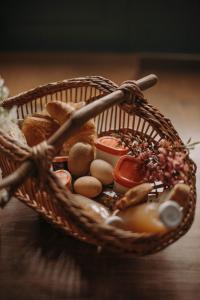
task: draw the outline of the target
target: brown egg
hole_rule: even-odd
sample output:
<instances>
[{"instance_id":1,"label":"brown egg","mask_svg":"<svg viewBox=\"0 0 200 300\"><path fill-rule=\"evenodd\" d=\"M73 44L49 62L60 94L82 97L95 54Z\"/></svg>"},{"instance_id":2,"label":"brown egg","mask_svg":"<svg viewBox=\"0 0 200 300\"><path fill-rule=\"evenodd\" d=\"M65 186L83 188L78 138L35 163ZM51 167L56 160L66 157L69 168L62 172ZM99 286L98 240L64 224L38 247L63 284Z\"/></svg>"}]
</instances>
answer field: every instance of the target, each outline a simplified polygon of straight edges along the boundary
<instances>
[{"instance_id":1,"label":"brown egg","mask_svg":"<svg viewBox=\"0 0 200 300\"><path fill-rule=\"evenodd\" d=\"M85 176L78 178L74 183L74 191L78 194L91 198L93 198L97 196L101 193L102 189L102 185L100 181L97 179L91 176Z\"/></svg>"},{"instance_id":2,"label":"brown egg","mask_svg":"<svg viewBox=\"0 0 200 300\"><path fill-rule=\"evenodd\" d=\"M93 148L90 144L80 143L80 142L73 145L69 152L68 164L68 168L71 173L76 176L81 176L86 175L89 171L91 161L94 159L94 152Z\"/></svg>"},{"instance_id":3,"label":"brown egg","mask_svg":"<svg viewBox=\"0 0 200 300\"><path fill-rule=\"evenodd\" d=\"M112 165L105 161L100 159L97 159L93 161L90 166L90 172L92 176L100 180L104 185L108 185L112 183L113 183L113 169Z\"/></svg>"},{"instance_id":4,"label":"brown egg","mask_svg":"<svg viewBox=\"0 0 200 300\"><path fill-rule=\"evenodd\" d=\"M81 195L77 194L73 194L73 199L89 214L97 221L100 222L105 222L110 215L110 213L109 211L104 205L100 204L93 200Z\"/></svg>"}]
</instances>

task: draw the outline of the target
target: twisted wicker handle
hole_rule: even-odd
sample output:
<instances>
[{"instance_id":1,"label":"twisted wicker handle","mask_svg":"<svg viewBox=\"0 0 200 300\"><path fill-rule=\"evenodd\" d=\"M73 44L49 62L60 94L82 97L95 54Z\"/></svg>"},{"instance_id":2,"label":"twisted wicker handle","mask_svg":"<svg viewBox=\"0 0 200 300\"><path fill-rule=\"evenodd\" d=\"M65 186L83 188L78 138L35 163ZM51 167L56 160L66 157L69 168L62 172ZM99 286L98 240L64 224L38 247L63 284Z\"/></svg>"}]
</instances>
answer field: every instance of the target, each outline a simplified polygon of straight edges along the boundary
<instances>
[{"instance_id":1,"label":"twisted wicker handle","mask_svg":"<svg viewBox=\"0 0 200 300\"><path fill-rule=\"evenodd\" d=\"M58 148L71 136L86 122L92 118L93 118L105 110L111 107L124 101L127 94L123 89L119 89L93 102L74 112L70 119L63 124L55 134L50 137L48 141L47 140L48 145ZM20 185L30 176L36 174L37 170L36 166L33 160L28 159L23 162L19 168L11 174L2 180L0 184L0 190L6 187L6 193L4 193L0 200L0 206L3 208L10 199ZM157 76L152 74L133 82L142 90L146 90L156 84L157 80Z\"/></svg>"}]
</instances>

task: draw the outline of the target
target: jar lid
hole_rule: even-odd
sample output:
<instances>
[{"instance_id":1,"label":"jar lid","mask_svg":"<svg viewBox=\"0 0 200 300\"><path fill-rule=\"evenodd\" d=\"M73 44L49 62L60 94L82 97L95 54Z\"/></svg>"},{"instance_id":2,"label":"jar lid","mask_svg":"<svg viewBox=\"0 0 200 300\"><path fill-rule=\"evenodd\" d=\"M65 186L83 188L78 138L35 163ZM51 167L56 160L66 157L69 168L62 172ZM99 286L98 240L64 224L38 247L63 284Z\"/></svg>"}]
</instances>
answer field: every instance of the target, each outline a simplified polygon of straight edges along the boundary
<instances>
[{"instance_id":1,"label":"jar lid","mask_svg":"<svg viewBox=\"0 0 200 300\"><path fill-rule=\"evenodd\" d=\"M145 172L145 171L142 167L142 162L133 156L125 155L120 158L115 167L113 175L116 182L128 188L134 187L135 186L144 182Z\"/></svg>"},{"instance_id":2,"label":"jar lid","mask_svg":"<svg viewBox=\"0 0 200 300\"><path fill-rule=\"evenodd\" d=\"M53 163L62 162L68 161L68 156L57 156L55 157L54 157L52 161Z\"/></svg>"},{"instance_id":3,"label":"jar lid","mask_svg":"<svg viewBox=\"0 0 200 300\"><path fill-rule=\"evenodd\" d=\"M129 150L128 148L123 146L124 145L120 145L120 139L115 137L109 136L104 136L99 138L98 138L96 143L95 144L96 148L104 151L114 155L123 155L127 154Z\"/></svg>"},{"instance_id":4,"label":"jar lid","mask_svg":"<svg viewBox=\"0 0 200 300\"><path fill-rule=\"evenodd\" d=\"M168 201L162 203L159 207L159 216L161 220L167 228L174 228L178 226L181 222L183 217L183 212L181 206L176 202L172 200L168 200Z\"/></svg>"},{"instance_id":5,"label":"jar lid","mask_svg":"<svg viewBox=\"0 0 200 300\"><path fill-rule=\"evenodd\" d=\"M56 175L61 181L64 186L70 187L71 183L71 175L68 171L64 170L60 169L62 170L57 170L53 172L56 174Z\"/></svg>"}]
</instances>

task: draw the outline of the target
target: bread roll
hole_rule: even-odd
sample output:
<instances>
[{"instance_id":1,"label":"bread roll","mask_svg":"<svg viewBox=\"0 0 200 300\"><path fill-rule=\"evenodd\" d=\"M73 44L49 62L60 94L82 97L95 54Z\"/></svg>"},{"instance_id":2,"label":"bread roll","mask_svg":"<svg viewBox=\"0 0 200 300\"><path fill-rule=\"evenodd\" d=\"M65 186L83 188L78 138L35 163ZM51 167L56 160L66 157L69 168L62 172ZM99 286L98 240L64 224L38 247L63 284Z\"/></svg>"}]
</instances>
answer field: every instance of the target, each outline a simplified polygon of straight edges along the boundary
<instances>
[{"instance_id":1,"label":"bread roll","mask_svg":"<svg viewBox=\"0 0 200 300\"><path fill-rule=\"evenodd\" d=\"M93 122L91 121L89 121L82 126L78 132L68 139L67 140L63 145L61 152L62 155L68 155L70 150L73 145L79 142L90 144L93 148L95 147L94 145L96 138L95 126Z\"/></svg>"},{"instance_id":2,"label":"bread roll","mask_svg":"<svg viewBox=\"0 0 200 300\"><path fill-rule=\"evenodd\" d=\"M54 119L49 116L41 114L35 114L35 115L27 117L24 121L22 125L22 131L24 134L26 138L27 142L29 146L33 146L38 144L42 142L43 140L47 139L59 128L59 124Z\"/></svg>"},{"instance_id":3,"label":"bread roll","mask_svg":"<svg viewBox=\"0 0 200 300\"><path fill-rule=\"evenodd\" d=\"M94 150L94 144L95 136L89 136L91 137L84 136L86 137L82 136L80 139L79 136L76 136L76 138L68 139L69 140L65 143L64 143L60 153L62 155L69 155L69 152L72 147L72 146L78 142L90 144L93 148Z\"/></svg>"},{"instance_id":4,"label":"bread roll","mask_svg":"<svg viewBox=\"0 0 200 300\"><path fill-rule=\"evenodd\" d=\"M79 131L71 137L64 143L63 148L61 152L62 155L68 155L70 149L75 143L80 142L87 143L93 146L96 138L96 129L93 121L91 120L87 122L79 129ZM52 101L52 102L47 103L46 108L51 117L58 121L59 124L61 125L70 118L70 117L75 110L81 108L85 103L86 102L72 103L73 102L66 103L58 101Z\"/></svg>"},{"instance_id":5,"label":"bread roll","mask_svg":"<svg viewBox=\"0 0 200 300\"><path fill-rule=\"evenodd\" d=\"M46 105L46 109L47 111L53 119L55 119L61 125L69 118L75 109L72 105L63 102L57 101L51 101Z\"/></svg>"},{"instance_id":6,"label":"bread roll","mask_svg":"<svg viewBox=\"0 0 200 300\"><path fill-rule=\"evenodd\" d=\"M46 110L52 118L53 118L58 121L58 122L61 126L71 115L74 111L84 106L85 104L85 102L80 102L76 103L70 102L67 103L59 101L50 101L46 106Z\"/></svg>"}]
</instances>

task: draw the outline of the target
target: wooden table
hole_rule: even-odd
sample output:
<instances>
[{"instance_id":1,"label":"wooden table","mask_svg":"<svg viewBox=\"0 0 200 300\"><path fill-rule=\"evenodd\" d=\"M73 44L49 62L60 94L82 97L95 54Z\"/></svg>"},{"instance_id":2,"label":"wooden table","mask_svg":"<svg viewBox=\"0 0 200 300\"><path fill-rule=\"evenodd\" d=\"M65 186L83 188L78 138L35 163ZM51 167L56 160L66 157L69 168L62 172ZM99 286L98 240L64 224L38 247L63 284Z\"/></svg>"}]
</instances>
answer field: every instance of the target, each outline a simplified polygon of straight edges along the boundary
<instances>
[{"instance_id":1,"label":"wooden table","mask_svg":"<svg viewBox=\"0 0 200 300\"><path fill-rule=\"evenodd\" d=\"M147 257L139 258L102 252L98 254L96 248L83 243L66 236L38 217L36 213L14 198L5 210L0 212L1 227L0 238L1 247L0 258L0 299L4 300L43 299L102 299L177 299L198 299L200 291L200 222L199 205L198 202L195 221L190 231L176 243L160 253ZM171 119L185 142L191 135L194 141L200 140L200 73L198 68L175 66L166 62L152 64L152 61L141 59L135 55L101 55L97 54L39 55L14 55L0 54L0 72L5 79L13 94L46 82L88 74L100 74L108 77L118 82L128 79L133 79L152 72L156 73L160 79L158 85L145 93L150 102L159 107L162 112ZM200 146L190 154L200 167ZM198 195L200 193L199 170L197 176Z\"/></svg>"}]
</instances>

